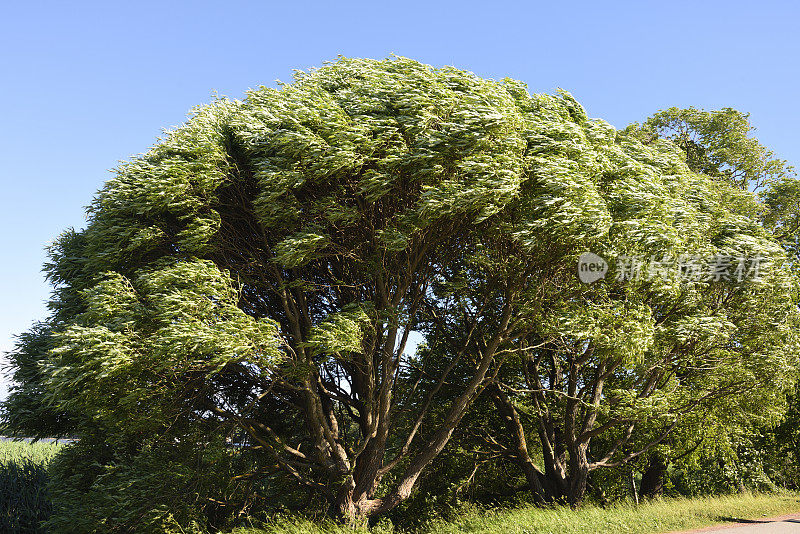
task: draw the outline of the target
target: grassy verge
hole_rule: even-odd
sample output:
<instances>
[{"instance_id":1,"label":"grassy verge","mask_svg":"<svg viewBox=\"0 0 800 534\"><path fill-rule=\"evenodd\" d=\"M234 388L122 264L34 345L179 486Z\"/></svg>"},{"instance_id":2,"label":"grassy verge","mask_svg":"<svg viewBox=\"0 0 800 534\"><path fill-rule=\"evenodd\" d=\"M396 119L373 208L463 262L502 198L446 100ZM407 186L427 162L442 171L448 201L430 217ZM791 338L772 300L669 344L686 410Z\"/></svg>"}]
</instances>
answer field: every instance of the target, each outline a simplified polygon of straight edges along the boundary
<instances>
[{"instance_id":1,"label":"grassy verge","mask_svg":"<svg viewBox=\"0 0 800 534\"><path fill-rule=\"evenodd\" d=\"M62 446L54 443L33 443L0 441L0 532L7 533L40 532L39 522L47 518L51 510L50 502L46 489L47 473L46 466Z\"/></svg>"},{"instance_id":2,"label":"grassy verge","mask_svg":"<svg viewBox=\"0 0 800 534\"><path fill-rule=\"evenodd\" d=\"M434 521L418 532L422 534L470 533L581 534L601 532L605 534L649 534L697 528L719 523L729 523L739 519L755 519L767 516L775 516L800 511L799 495L795 493L742 495L689 499L666 499L653 501L639 506L624 503L606 508L587 506L577 510L564 507L541 509L533 507L501 511L467 512L454 521ZM294 519L283 519L264 529L244 529L233 531L237 534L283 533L288 534L343 534L354 532L345 528L333 525L322 526L306 521ZM378 528L378 532L392 529Z\"/></svg>"},{"instance_id":3,"label":"grassy verge","mask_svg":"<svg viewBox=\"0 0 800 534\"><path fill-rule=\"evenodd\" d=\"M587 506L575 510L565 507L546 509L531 507L503 510L466 510L454 519L432 521L414 534L482 533L569 534L602 533L651 534L702 527L718 523L728 523L741 519L755 519L800 511L800 493L779 493L756 495L749 494L691 499L663 499L636 506L624 503L606 508ZM46 491L47 465L62 445L50 443L0 442L0 533L42 532L38 524L50 515L50 502ZM285 517L259 529L236 529L234 534L353 534L352 530L338 525L316 523L294 517ZM385 523L372 530L373 534L392 532L392 525Z\"/></svg>"},{"instance_id":4,"label":"grassy verge","mask_svg":"<svg viewBox=\"0 0 800 534\"><path fill-rule=\"evenodd\" d=\"M750 519L796 512L800 512L800 505L797 494L780 494L776 495L742 495L693 499L667 499L648 503L637 507L630 504L622 504L605 509L591 506L576 510L561 508L555 510L525 509L479 515L471 515L452 523L440 523L432 525L431 532L443 533L454 532L557 533L564 534L597 532L612 533L655 533L703 527L720 522L730 522L736 519Z\"/></svg>"}]
</instances>

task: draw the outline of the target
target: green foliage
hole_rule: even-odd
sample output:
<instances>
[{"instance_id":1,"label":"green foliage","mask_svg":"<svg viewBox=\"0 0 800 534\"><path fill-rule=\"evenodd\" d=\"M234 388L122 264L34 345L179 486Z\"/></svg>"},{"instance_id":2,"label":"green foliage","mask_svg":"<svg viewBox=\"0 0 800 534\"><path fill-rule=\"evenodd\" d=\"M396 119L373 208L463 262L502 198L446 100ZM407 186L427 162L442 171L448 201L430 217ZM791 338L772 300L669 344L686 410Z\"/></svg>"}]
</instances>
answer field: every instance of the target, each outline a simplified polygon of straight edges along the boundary
<instances>
[{"instance_id":1,"label":"green foliage","mask_svg":"<svg viewBox=\"0 0 800 534\"><path fill-rule=\"evenodd\" d=\"M52 510L49 491L47 487L48 479L48 465L62 446L54 443L35 442L35 443L0 441L0 531L11 534L34 533L42 533L46 532L42 524L50 515Z\"/></svg>"},{"instance_id":2,"label":"green foliage","mask_svg":"<svg viewBox=\"0 0 800 534\"><path fill-rule=\"evenodd\" d=\"M69 532L77 523L83 532L198 530L226 527L243 511L267 511L298 502L356 522L388 512L407 499L427 468L436 474L424 499L443 488L456 501L470 480L482 425L496 431L505 421L479 395L488 384L503 385L528 425L546 424L584 434L601 425L592 461L610 452L609 463L640 448L699 405L723 421L726 409L753 415L759 402L777 407L762 414L766 422L779 416L776 401L791 384L797 353L796 284L781 243L761 224L762 204L741 183L780 176L784 167L747 138L746 116L673 112L621 133L602 120L590 119L571 94L530 95L520 82L486 80L451 67L436 69L405 58L380 61L342 58L277 89L257 88L242 101L220 100L195 110L187 121L145 154L121 165L91 203L87 229L64 233L51 248L47 273L55 288L49 320L23 338L11 358L19 385L3 408L14 432L68 431L82 437L54 462L54 531ZM575 259L589 249L613 261L623 255L759 255L766 259L761 281L713 283L652 275L636 281L609 279L587 287L575 278ZM512 460L493 449L483 464L506 477ZM424 333L427 343L413 358L403 353L410 332ZM480 410L463 433L458 425L474 401ZM573 442L558 453L575 464L581 453ZM531 365L540 365L544 384L527 384ZM719 134L721 118L739 121L731 134ZM677 145L659 133L675 126ZM530 455L544 461L544 441ZM642 430L625 435L623 423Z\"/></svg>"},{"instance_id":3,"label":"green foliage","mask_svg":"<svg viewBox=\"0 0 800 534\"><path fill-rule=\"evenodd\" d=\"M7 353L9 368L13 370L11 377L13 381L8 398L0 406L6 425L11 434L19 436L32 436L63 437L68 435L74 430L75 422L71 415L55 407L46 400L47 393L45 382L47 376L42 367L46 362L53 343L51 327L44 323L38 323L28 331L18 336L14 350Z\"/></svg>"},{"instance_id":4,"label":"green foliage","mask_svg":"<svg viewBox=\"0 0 800 534\"><path fill-rule=\"evenodd\" d=\"M693 107L682 109L673 107L655 114L645 122L639 135L646 140L655 136L667 138L676 143L684 152L687 164L693 171L714 177L722 178L743 189L759 188L772 181L780 181L794 172L785 161L777 159L773 153L758 142L751 134L756 129L751 126L748 114L729 108L712 111L705 111Z\"/></svg>"},{"instance_id":5,"label":"green foliage","mask_svg":"<svg viewBox=\"0 0 800 534\"><path fill-rule=\"evenodd\" d=\"M795 490L800 489L800 381L787 398L788 406L777 423L758 426L752 430L752 450L759 455L758 461L766 475L778 486Z\"/></svg>"},{"instance_id":6,"label":"green foliage","mask_svg":"<svg viewBox=\"0 0 800 534\"><path fill-rule=\"evenodd\" d=\"M246 498L233 476L252 467L240 454L221 443L204 441L195 441L176 443L154 441L134 452L121 452L105 444L91 443L85 439L65 449L51 465L54 514L46 524L48 532L60 533L83 532L113 532L126 531L152 533L173 532L207 532L209 523L224 526L228 517L246 507Z\"/></svg>"},{"instance_id":7,"label":"green foliage","mask_svg":"<svg viewBox=\"0 0 800 534\"><path fill-rule=\"evenodd\" d=\"M350 352L359 352L365 341L365 329L370 328L371 322L369 316L363 306L353 305L327 316L319 325L313 327L309 336L309 345L322 354L334 354L339 355Z\"/></svg>"},{"instance_id":8,"label":"green foliage","mask_svg":"<svg viewBox=\"0 0 800 534\"><path fill-rule=\"evenodd\" d=\"M795 267L798 265L797 259L800 254L800 182L796 175L792 174L770 182L760 193L765 209L764 219L765 225L773 231L793 258Z\"/></svg>"},{"instance_id":9,"label":"green foliage","mask_svg":"<svg viewBox=\"0 0 800 534\"><path fill-rule=\"evenodd\" d=\"M110 430L118 437L128 433L164 432L182 413L202 406L206 394L201 386L226 366L251 365L265 372L279 360L279 341L275 324L267 319L254 319L237 307L239 296L230 279L210 262L198 260L159 264L140 272L132 282L118 273L108 274L93 287L84 291L86 310L75 318L74 323L56 334L57 347L51 352L49 383L53 404L84 416ZM194 383L197 389L187 391L187 386Z\"/></svg>"}]
</instances>

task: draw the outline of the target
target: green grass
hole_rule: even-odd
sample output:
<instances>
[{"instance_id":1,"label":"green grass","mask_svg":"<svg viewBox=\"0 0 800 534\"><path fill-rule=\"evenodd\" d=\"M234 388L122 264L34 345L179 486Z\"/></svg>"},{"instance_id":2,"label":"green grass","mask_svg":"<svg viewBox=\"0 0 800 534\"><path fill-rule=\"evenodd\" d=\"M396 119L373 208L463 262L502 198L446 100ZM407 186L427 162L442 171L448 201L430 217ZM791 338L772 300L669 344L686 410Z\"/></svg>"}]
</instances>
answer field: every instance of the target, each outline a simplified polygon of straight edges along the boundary
<instances>
[{"instance_id":1,"label":"green grass","mask_svg":"<svg viewBox=\"0 0 800 534\"><path fill-rule=\"evenodd\" d=\"M742 495L696 499L665 499L638 506L622 504L605 509L591 506L576 510L561 508L553 510L544 510L533 508L478 515L470 515L454 523L439 523L431 526L430 531L439 533L458 532L551 533L567 534L592 532L642 534L695 528L742 518L748 519L800 512L800 504L797 493L774 495Z\"/></svg>"},{"instance_id":2,"label":"green grass","mask_svg":"<svg viewBox=\"0 0 800 534\"><path fill-rule=\"evenodd\" d=\"M421 534L472 533L567 534L608 533L643 534L658 533L702 527L718 523L729 523L738 519L751 519L800 512L799 494L795 493L778 493L780 494L742 495L690 499L666 499L653 501L639 506L624 503L606 508L586 506L576 510L565 507L546 509L531 507L498 511L474 511L465 513L453 521L438 520L430 523L416 533ZM305 520L284 518L263 529L238 529L235 534L283 533L288 534L344 534L354 532L344 527L329 524L321 526ZM373 529L378 532L390 530L385 528Z\"/></svg>"},{"instance_id":3,"label":"green grass","mask_svg":"<svg viewBox=\"0 0 800 534\"><path fill-rule=\"evenodd\" d=\"M0 532L6 533L41 532L39 522L47 518L51 511L50 501L46 491L47 473L47 465L62 446L57 444L39 442L33 443L0 441Z\"/></svg>"},{"instance_id":4,"label":"green grass","mask_svg":"<svg viewBox=\"0 0 800 534\"><path fill-rule=\"evenodd\" d=\"M738 519L754 519L800 511L800 493L779 493L755 495L750 494L690 499L666 499L653 501L640 506L624 503L609 507L586 506L576 510L565 507L546 509L527 507L504 510L465 510L453 520L434 520L413 534L483 533L568 534L602 533L649 534L702 527L717 523L729 523ZM46 491L47 465L62 446L57 444L39 443L0 442L0 533L43 532L37 525L50 514L50 504ZM274 519L270 525L257 529L235 529L234 534L354 534L352 529L330 523L316 523L296 517L286 517ZM372 534L392 532L391 524L385 522L372 530Z\"/></svg>"}]
</instances>

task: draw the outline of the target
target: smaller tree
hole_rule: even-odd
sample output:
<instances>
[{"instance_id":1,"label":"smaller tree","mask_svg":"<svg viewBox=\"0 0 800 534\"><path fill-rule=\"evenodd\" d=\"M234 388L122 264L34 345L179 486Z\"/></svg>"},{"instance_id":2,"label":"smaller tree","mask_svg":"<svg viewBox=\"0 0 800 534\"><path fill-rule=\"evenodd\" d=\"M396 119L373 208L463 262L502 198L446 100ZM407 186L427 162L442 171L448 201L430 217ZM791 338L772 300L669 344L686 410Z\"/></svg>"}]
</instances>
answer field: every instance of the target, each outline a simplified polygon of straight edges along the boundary
<instances>
[{"instance_id":1,"label":"smaller tree","mask_svg":"<svg viewBox=\"0 0 800 534\"><path fill-rule=\"evenodd\" d=\"M714 177L692 171L693 166L673 163L685 157L681 146L646 136L640 146L641 132L632 127L618 141L635 162L606 171L601 189L612 220L609 232L591 243L592 250L608 257L616 254L649 260L636 280L611 279L586 287L573 278L561 280L558 290L540 302L541 312L518 339L522 340L499 376L495 387L487 388L506 428L493 430L485 442L521 467L537 500L565 500L577 504L584 496L590 471L614 468L642 459L668 438L692 412L737 411L755 416L778 416L783 395L797 371L797 335L796 283L779 242L761 223L762 207L751 192L741 190L736 173L729 173L725 163ZM724 257L769 259L760 281L675 276L675 257L702 258ZM538 433L544 466L535 465L526 440ZM629 180L622 169L636 168L642 178ZM727 418L734 432L737 422ZM657 272L646 274L654 263ZM754 176L752 167L743 176Z\"/></svg>"},{"instance_id":2,"label":"smaller tree","mask_svg":"<svg viewBox=\"0 0 800 534\"><path fill-rule=\"evenodd\" d=\"M694 171L716 178L722 178L742 189L748 190L759 189L771 181L779 180L793 172L784 160L777 159L772 151L763 146L751 134L755 129L750 122L750 115L731 108L709 111L692 107L684 109L673 107L650 116L644 123L639 131L642 140L646 142L658 138L670 139L683 151L687 165ZM628 129L636 130L640 128L637 123Z\"/></svg>"}]
</instances>

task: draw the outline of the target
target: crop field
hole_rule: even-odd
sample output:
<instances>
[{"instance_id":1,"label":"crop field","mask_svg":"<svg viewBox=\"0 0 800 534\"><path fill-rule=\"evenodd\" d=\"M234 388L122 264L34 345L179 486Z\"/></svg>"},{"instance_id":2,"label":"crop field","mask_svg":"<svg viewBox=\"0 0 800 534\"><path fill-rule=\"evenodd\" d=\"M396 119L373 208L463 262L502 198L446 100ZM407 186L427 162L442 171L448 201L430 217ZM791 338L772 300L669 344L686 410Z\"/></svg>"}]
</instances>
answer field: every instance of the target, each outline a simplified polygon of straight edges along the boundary
<instances>
[{"instance_id":1,"label":"crop field","mask_svg":"<svg viewBox=\"0 0 800 534\"><path fill-rule=\"evenodd\" d=\"M42 532L38 524L49 517L51 510L50 502L47 493L47 465L63 445L51 442L37 442L33 443L12 441L0 441L0 533Z\"/></svg>"}]
</instances>

